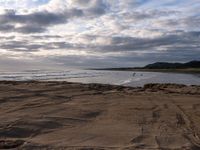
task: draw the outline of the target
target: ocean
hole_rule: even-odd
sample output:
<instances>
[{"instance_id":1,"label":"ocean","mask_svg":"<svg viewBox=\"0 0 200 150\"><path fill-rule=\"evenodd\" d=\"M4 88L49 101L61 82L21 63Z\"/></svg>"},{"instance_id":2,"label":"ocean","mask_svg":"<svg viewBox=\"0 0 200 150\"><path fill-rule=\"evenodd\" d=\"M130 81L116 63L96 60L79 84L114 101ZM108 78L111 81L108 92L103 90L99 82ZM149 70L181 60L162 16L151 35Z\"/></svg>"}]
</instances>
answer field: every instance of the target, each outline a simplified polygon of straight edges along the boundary
<instances>
[{"instance_id":1,"label":"ocean","mask_svg":"<svg viewBox=\"0 0 200 150\"><path fill-rule=\"evenodd\" d=\"M60 71L40 70L25 70L27 71L17 72L3 72L5 71L0 72L0 80L15 81L27 81L31 80L44 81L66 81L70 82L91 83L97 83L108 84L119 85L136 87L141 86L148 83L172 83L190 85L200 85L200 74L194 74L174 73L170 73L148 72L144 72L122 71L109 71L81 70L70 70Z\"/></svg>"}]
</instances>

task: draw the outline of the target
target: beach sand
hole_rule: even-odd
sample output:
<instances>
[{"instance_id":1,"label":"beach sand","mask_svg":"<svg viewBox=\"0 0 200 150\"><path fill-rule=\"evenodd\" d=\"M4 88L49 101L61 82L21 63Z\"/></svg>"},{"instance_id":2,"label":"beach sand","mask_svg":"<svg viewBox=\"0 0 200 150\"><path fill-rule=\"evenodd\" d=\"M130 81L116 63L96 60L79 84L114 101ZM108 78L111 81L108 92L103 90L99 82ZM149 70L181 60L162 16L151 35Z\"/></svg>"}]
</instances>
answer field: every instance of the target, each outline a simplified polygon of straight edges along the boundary
<instances>
[{"instance_id":1,"label":"beach sand","mask_svg":"<svg viewBox=\"0 0 200 150\"><path fill-rule=\"evenodd\" d=\"M0 81L0 149L10 149L14 148L19 149L46 149L97 150L124 149L128 150L141 149L150 150L154 149L185 150L200 150L200 86L189 86L170 84L150 84L146 85L142 88L136 88L95 84L85 84L61 82L38 82L34 81L24 82L16 82Z\"/></svg>"}]
</instances>

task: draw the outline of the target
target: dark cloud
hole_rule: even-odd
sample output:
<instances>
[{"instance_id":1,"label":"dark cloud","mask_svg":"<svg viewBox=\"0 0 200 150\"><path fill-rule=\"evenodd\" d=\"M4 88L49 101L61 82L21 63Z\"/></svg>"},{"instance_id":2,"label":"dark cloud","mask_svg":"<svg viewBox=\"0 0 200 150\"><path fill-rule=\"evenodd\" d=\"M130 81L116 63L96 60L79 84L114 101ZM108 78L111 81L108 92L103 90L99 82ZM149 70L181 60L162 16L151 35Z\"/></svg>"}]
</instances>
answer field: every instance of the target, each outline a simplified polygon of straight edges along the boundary
<instances>
[{"instance_id":1,"label":"dark cloud","mask_svg":"<svg viewBox=\"0 0 200 150\"><path fill-rule=\"evenodd\" d=\"M11 31L15 28L14 25L6 24L0 24L0 32L7 32Z\"/></svg>"},{"instance_id":2,"label":"dark cloud","mask_svg":"<svg viewBox=\"0 0 200 150\"><path fill-rule=\"evenodd\" d=\"M0 48L3 49L10 51L21 52L21 51L28 52L34 52L42 50L40 49L45 50L51 51L54 50L65 50L65 51L73 49L77 50L77 53L80 50L86 49L86 45L79 44L75 44L66 42L40 42L34 43L28 40L22 40L18 41L14 40L9 40L9 39L4 43L2 43L0 42L1 47Z\"/></svg>"},{"instance_id":3,"label":"dark cloud","mask_svg":"<svg viewBox=\"0 0 200 150\"><path fill-rule=\"evenodd\" d=\"M168 17L172 15L178 14L180 13L179 11L169 10L160 10L154 9L156 10L146 10L140 11L142 10L138 11L134 10L122 13L121 16L122 17L126 20L140 21L144 20L146 21L150 19L157 19L163 17Z\"/></svg>"},{"instance_id":4,"label":"dark cloud","mask_svg":"<svg viewBox=\"0 0 200 150\"><path fill-rule=\"evenodd\" d=\"M177 32L153 38L146 38L124 37L112 37L111 39L111 43L108 45L103 43L99 45L93 44L87 44L73 43L62 41L64 42L43 42L35 44L30 42L31 41L19 41L9 40L6 42L1 44L1 49L8 49L14 51L18 51L18 48L22 48L27 51L39 51L40 49L47 50L56 50L54 49L61 50L77 50L77 54L80 50L95 52L107 53L114 52L124 52L147 51L151 52L154 51L158 51L158 53L161 51L168 51L172 52L179 51L184 53L188 51L188 52L195 51L200 52L200 32L196 31L197 32L188 32L181 31ZM99 36L89 36L87 37L91 37L95 40ZM49 36L44 36L43 39L48 37ZM42 36L39 37L42 39Z\"/></svg>"},{"instance_id":5,"label":"dark cloud","mask_svg":"<svg viewBox=\"0 0 200 150\"><path fill-rule=\"evenodd\" d=\"M87 11L86 9L86 13L89 14L87 13L97 15L101 15L105 13L106 13L107 10L109 6L107 6L109 5L104 2L106 1L100 0L96 0L93 4L93 5L90 9L89 7Z\"/></svg>"},{"instance_id":6,"label":"dark cloud","mask_svg":"<svg viewBox=\"0 0 200 150\"><path fill-rule=\"evenodd\" d=\"M184 48L190 49L194 49L194 47L198 48L200 45L199 40L200 42L200 38L199 34L200 32L196 31L198 32L184 32L177 34L173 34L160 36L155 38L145 38L125 37L113 37L112 39L112 43L109 45L103 45L97 48L100 50L104 51L104 52L129 51L135 51L150 50L148 51L155 50L159 50L160 47L165 47L166 49L167 50L175 48L176 50L177 46Z\"/></svg>"},{"instance_id":7,"label":"dark cloud","mask_svg":"<svg viewBox=\"0 0 200 150\"><path fill-rule=\"evenodd\" d=\"M69 10L65 11L67 12L57 13L53 13L46 11L36 12L29 14L18 14L14 11L8 11L4 14L0 15L0 31L4 31L8 32L9 31L25 33L35 33L42 32L46 31L49 26L65 23L67 22L69 18L76 17L78 17L82 15L82 11L77 9L73 9ZM22 25L21 27L17 27L15 26L17 23Z\"/></svg>"},{"instance_id":8,"label":"dark cloud","mask_svg":"<svg viewBox=\"0 0 200 150\"><path fill-rule=\"evenodd\" d=\"M171 27L169 28L176 29L183 29L189 31L195 31L200 29L200 16L189 16L185 17L179 18L168 19L162 20L157 22L160 23L160 26Z\"/></svg>"},{"instance_id":9,"label":"dark cloud","mask_svg":"<svg viewBox=\"0 0 200 150\"><path fill-rule=\"evenodd\" d=\"M31 38L40 39L48 39L53 38L57 39L64 38L62 36L58 35L47 35L43 34L45 35L34 35L30 36Z\"/></svg>"},{"instance_id":10,"label":"dark cloud","mask_svg":"<svg viewBox=\"0 0 200 150\"><path fill-rule=\"evenodd\" d=\"M78 17L95 17L103 14L106 12L107 6L102 0L96 0L91 7L89 7L86 9L75 8L67 9L61 12L51 12L43 10L43 11L34 12L27 14L20 14L18 13L14 10L7 10L5 14L1 14L0 17L0 31L5 32L10 32L31 33L41 33L46 31L48 27L56 25L61 24L67 23L69 19L70 19ZM21 26L17 28L16 24L21 24Z\"/></svg>"},{"instance_id":11,"label":"dark cloud","mask_svg":"<svg viewBox=\"0 0 200 150\"><path fill-rule=\"evenodd\" d=\"M12 41L8 41L4 43L0 43L1 45L1 49L4 49L10 51L15 51L17 52L22 51L27 52L40 51L38 50L44 46L45 45L41 44L32 44L28 42L30 41L23 41L25 40L21 41L17 41L13 40Z\"/></svg>"},{"instance_id":12,"label":"dark cloud","mask_svg":"<svg viewBox=\"0 0 200 150\"><path fill-rule=\"evenodd\" d=\"M27 34L32 33L41 33L46 31L46 28L44 27L34 26L30 25L26 25L21 27L15 28L16 33L17 32L24 33L29 33Z\"/></svg>"},{"instance_id":13,"label":"dark cloud","mask_svg":"<svg viewBox=\"0 0 200 150\"><path fill-rule=\"evenodd\" d=\"M87 6L88 4L92 2L92 0L74 0L74 4L75 3L79 5Z\"/></svg>"},{"instance_id":14,"label":"dark cloud","mask_svg":"<svg viewBox=\"0 0 200 150\"><path fill-rule=\"evenodd\" d=\"M77 4L79 5L77 6L83 6L86 8L84 9L83 10L86 15L92 16L97 15L101 15L105 13L106 13L106 12L109 8L109 4L105 2L107 1L103 0L83 0L85 1L81 0L75 0L74 3Z\"/></svg>"},{"instance_id":15,"label":"dark cloud","mask_svg":"<svg viewBox=\"0 0 200 150\"><path fill-rule=\"evenodd\" d=\"M59 14L47 12L48 11L35 12L30 14L26 14L22 15L23 14L18 14L14 11L7 11L6 14L0 15L0 23L3 24L14 23L29 24L42 25L42 26L46 25L57 24L66 22L67 17L64 17L64 14L60 13Z\"/></svg>"},{"instance_id":16,"label":"dark cloud","mask_svg":"<svg viewBox=\"0 0 200 150\"><path fill-rule=\"evenodd\" d=\"M151 0L122 0L124 1L120 1L120 5L123 7L132 8L136 8L143 5Z\"/></svg>"}]
</instances>

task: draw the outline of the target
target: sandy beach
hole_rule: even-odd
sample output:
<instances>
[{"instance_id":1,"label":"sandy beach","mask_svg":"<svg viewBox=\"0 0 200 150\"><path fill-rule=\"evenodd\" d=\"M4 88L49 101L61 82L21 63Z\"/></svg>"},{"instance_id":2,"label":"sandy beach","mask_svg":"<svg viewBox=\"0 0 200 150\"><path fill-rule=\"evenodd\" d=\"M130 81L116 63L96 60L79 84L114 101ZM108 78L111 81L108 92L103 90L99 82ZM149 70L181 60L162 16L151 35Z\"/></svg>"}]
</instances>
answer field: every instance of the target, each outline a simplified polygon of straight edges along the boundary
<instances>
[{"instance_id":1,"label":"sandy beach","mask_svg":"<svg viewBox=\"0 0 200 150\"><path fill-rule=\"evenodd\" d=\"M0 81L0 149L45 149L98 150L123 149L130 150L139 149L152 150L162 149L177 150L196 150L200 149L200 86L189 86L170 84L150 84L146 85L142 88L136 88L95 84L85 84L62 82L38 82L34 81L24 82L16 82Z\"/></svg>"}]
</instances>

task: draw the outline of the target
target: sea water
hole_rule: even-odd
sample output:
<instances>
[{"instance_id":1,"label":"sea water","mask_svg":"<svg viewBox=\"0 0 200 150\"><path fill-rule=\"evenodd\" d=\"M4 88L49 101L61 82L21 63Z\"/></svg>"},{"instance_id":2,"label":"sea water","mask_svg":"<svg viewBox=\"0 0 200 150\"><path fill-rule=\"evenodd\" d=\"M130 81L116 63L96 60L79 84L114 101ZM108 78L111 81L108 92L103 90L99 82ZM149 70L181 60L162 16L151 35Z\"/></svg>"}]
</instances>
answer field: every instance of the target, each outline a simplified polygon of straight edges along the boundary
<instances>
[{"instance_id":1,"label":"sea water","mask_svg":"<svg viewBox=\"0 0 200 150\"><path fill-rule=\"evenodd\" d=\"M144 72L122 71L117 71L87 70L66 70L62 71L38 70L25 70L27 71L17 72L9 72L1 71L0 74L0 80L17 81L27 81L31 80L44 81L66 81L71 82L90 83L94 83L111 84L115 85L132 86L134 87L141 86L148 83L173 83L191 85L200 85L200 74L194 74L174 73L170 73L148 72Z\"/></svg>"}]
</instances>

